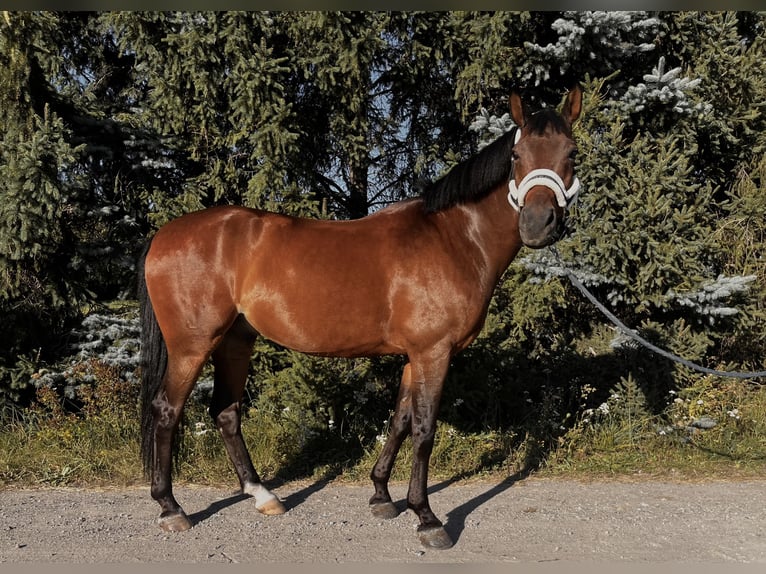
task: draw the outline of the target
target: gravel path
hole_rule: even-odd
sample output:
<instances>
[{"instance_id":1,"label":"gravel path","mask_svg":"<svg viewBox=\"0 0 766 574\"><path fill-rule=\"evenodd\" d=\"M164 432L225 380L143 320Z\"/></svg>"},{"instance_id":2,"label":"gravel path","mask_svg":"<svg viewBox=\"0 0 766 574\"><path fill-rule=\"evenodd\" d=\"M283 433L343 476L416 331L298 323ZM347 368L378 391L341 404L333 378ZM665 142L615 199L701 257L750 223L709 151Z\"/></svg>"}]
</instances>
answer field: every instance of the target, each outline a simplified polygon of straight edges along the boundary
<instances>
[{"instance_id":1,"label":"gravel path","mask_svg":"<svg viewBox=\"0 0 766 574\"><path fill-rule=\"evenodd\" d=\"M386 522L372 517L366 504L372 488L368 485L288 483L273 489L289 508L285 516L265 517L255 512L254 501L231 490L176 485L176 495L196 526L188 532L167 534L154 525L159 506L149 498L148 488L104 490L82 489L8 489L0 491L0 562L131 563L185 562L189 563L244 562L332 563L337 562L510 562L537 563L551 561L641 563L766 563L766 481L684 483L651 481L633 482L579 482L530 478L519 482L477 481L433 484L430 489L432 506L457 544L446 551L425 550L418 544L415 515L407 511ZM403 509L406 484L392 484L391 492Z\"/></svg>"}]
</instances>

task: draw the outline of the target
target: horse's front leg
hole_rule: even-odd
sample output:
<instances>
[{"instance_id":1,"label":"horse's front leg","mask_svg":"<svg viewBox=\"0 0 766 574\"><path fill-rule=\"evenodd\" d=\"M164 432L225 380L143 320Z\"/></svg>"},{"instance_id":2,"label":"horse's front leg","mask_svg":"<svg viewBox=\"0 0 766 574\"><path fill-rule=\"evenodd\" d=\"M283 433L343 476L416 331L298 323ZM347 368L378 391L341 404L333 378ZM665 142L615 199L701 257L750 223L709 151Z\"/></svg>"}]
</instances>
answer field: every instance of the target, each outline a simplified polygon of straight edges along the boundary
<instances>
[{"instance_id":1,"label":"horse's front leg","mask_svg":"<svg viewBox=\"0 0 766 574\"><path fill-rule=\"evenodd\" d=\"M372 513L375 517L388 519L396 517L399 513L391 498L388 488L388 484L393 468L396 457L404 440L411 430L411 367L409 363L404 368L388 438L371 473L371 478L376 492L369 501Z\"/></svg>"},{"instance_id":2,"label":"horse's front leg","mask_svg":"<svg viewBox=\"0 0 766 574\"><path fill-rule=\"evenodd\" d=\"M424 546L437 549L443 549L451 547L453 543L440 521L430 508L427 491L429 461L434 442L438 412L444 382L451 354L446 353L432 358L422 358L412 361L412 382L411 389L412 411L411 429L413 448L413 457L412 470L407 498L408 507L416 513L420 521L418 529L420 541Z\"/></svg>"}]
</instances>

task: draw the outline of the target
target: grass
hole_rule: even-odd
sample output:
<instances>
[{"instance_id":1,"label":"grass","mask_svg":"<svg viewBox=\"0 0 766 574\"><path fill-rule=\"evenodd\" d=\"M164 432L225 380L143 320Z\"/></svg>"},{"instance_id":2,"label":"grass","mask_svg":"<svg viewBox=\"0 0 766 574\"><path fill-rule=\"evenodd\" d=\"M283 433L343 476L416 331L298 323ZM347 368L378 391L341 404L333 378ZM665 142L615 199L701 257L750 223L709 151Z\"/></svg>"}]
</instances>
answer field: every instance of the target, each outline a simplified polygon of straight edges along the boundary
<instances>
[{"instance_id":1,"label":"grass","mask_svg":"<svg viewBox=\"0 0 766 574\"><path fill-rule=\"evenodd\" d=\"M766 471L766 387L750 388L741 382L706 376L697 384L675 395L667 409L660 415L650 415L634 404L633 413L628 413L628 402L618 396L612 403L622 402L622 410L612 405L600 413L586 413L560 440L560 444L545 461L543 473L553 476L583 476L588 477L641 476L693 479L763 478ZM694 425L701 420L715 421L713 428L701 429Z\"/></svg>"},{"instance_id":2,"label":"grass","mask_svg":"<svg viewBox=\"0 0 766 574\"><path fill-rule=\"evenodd\" d=\"M518 429L466 433L440 421L431 461L430 480L460 479L480 476L500 479L530 469L540 476L585 479L656 477L689 480L703 479L762 478L766 469L766 389L709 377L669 398L669 405L661 414L650 414L630 378L623 380L603 406L585 411L557 435L521 434ZM87 393L77 397L78 410L64 409L60 397L47 387L39 390L36 403L14 417L7 417L0 433L0 486L123 486L146 484L140 464L136 386L123 382L106 368L97 369L99 383ZM381 448L383 436L366 441L331 430L312 430L280 412L262 412L250 408L243 421L243 432L260 475L266 479L287 480L304 478L366 481ZM188 406L176 481L210 485L236 485L236 478L217 431L213 429L202 405L193 402ZM402 447L391 479L407 481L413 453L409 439ZM692 423L704 416L717 422L707 430L695 428ZM541 428L562 428L556 425L541 424Z\"/></svg>"}]
</instances>

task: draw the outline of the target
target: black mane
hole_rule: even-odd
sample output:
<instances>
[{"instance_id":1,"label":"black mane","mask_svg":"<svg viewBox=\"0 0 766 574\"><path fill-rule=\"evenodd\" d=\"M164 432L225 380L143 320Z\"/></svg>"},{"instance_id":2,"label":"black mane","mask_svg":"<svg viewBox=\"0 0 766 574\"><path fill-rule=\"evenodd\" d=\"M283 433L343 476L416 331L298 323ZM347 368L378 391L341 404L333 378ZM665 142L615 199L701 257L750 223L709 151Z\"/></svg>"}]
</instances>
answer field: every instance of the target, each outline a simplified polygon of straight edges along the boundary
<instances>
[{"instance_id":1,"label":"black mane","mask_svg":"<svg viewBox=\"0 0 766 574\"><path fill-rule=\"evenodd\" d=\"M512 170L512 150L517 129L513 128L478 153L457 165L439 179L424 186L421 196L424 203L424 210L428 213L436 212L456 205L481 199L502 183L507 182ZM563 118L552 109L543 109L529 116L525 127L535 134L543 134L549 126L558 132L569 133L569 127Z\"/></svg>"},{"instance_id":2,"label":"black mane","mask_svg":"<svg viewBox=\"0 0 766 574\"><path fill-rule=\"evenodd\" d=\"M508 180L512 166L512 151L515 133L518 128L514 128L487 146L483 150L455 166L446 174L437 180L426 185L423 189L421 196L424 202L424 210L429 214L466 202L479 200L504 181Z\"/></svg>"}]
</instances>

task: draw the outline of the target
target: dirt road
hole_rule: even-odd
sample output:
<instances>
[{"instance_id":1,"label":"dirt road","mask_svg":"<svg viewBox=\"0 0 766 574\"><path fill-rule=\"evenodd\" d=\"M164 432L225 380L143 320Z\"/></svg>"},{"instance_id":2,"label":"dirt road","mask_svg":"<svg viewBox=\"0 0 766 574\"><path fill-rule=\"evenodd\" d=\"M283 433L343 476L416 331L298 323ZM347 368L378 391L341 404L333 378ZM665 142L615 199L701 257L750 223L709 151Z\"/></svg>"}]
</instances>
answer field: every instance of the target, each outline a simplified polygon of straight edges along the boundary
<instances>
[{"instance_id":1,"label":"dirt road","mask_svg":"<svg viewBox=\"0 0 766 574\"><path fill-rule=\"evenodd\" d=\"M418 544L415 515L406 511L388 522L372 517L366 504L372 489L367 485L289 483L274 489L289 509L285 516L267 517L256 513L253 500L239 495L236 491L186 486L176 486L176 495L196 526L188 532L167 534L154 525L159 506L150 499L147 488L114 490L48 489L0 491L0 562L46 562L85 563L184 562L189 563L244 562L400 562L415 563L508 562L537 563L549 561L645 563L766 563L766 481L686 483L652 481L583 483L559 480L528 479L517 482L476 482L431 485L431 504L455 542L454 547L445 551L425 550ZM405 484L394 484L391 493L404 509Z\"/></svg>"}]
</instances>

